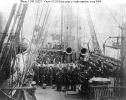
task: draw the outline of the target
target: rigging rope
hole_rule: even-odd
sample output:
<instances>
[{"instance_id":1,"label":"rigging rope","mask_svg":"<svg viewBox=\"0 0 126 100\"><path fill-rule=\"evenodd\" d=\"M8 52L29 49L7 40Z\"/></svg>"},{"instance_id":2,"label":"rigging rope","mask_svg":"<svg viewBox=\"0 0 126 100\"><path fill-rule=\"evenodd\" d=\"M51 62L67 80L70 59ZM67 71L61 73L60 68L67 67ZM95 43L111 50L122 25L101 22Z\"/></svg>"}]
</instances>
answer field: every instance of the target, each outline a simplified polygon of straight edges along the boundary
<instances>
[{"instance_id":1,"label":"rigging rope","mask_svg":"<svg viewBox=\"0 0 126 100\"><path fill-rule=\"evenodd\" d=\"M100 42L102 45L103 47L103 42L97 31L97 29L95 29L95 31L97 34L96 35L100 38L98 39L102 42Z\"/></svg>"},{"instance_id":2,"label":"rigging rope","mask_svg":"<svg viewBox=\"0 0 126 100\"><path fill-rule=\"evenodd\" d=\"M24 80L29 69L31 65L31 61L35 59L36 57L33 58L34 55L35 57L34 53L38 52L37 51L39 43L37 43L36 46L35 51L34 49L33 54L31 54L28 56L31 58L30 60L28 59L27 69L26 70L23 77L23 83L24 81ZM42 32L43 30L42 31L43 27L45 29L43 25L40 32L39 31L40 36L43 34L40 34L44 32ZM46 19L46 16L48 20L47 14L50 15L47 13L48 11L46 11L46 14L44 19ZM46 24L47 20L44 20L43 24L42 25ZM48 6L47 10L50 8ZM40 37L38 40L40 41ZM49 11L49 12L50 12L51 11ZM31 56L32 57L30 57L30 56Z\"/></svg>"},{"instance_id":3,"label":"rigging rope","mask_svg":"<svg viewBox=\"0 0 126 100\"><path fill-rule=\"evenodd\" d=\"M59 13L59 8L58 11L55 17L53 18L55 19L51 18L50 20L53 20L52 25L52 27L49 29L47 29L47 32L45 33L50 34L48 33L52 32L53 26L55 27L55 23L57 19L58 20L58 18L57 18ZM43 42L40 47L41 48L43 44ZM50 26L52 24L50 23L49 23L50 25L47 26ZM45 39L43 41L47 38L45 35ZM50 22L51 22L52 21L48 21ZM46 27L48 28L49 28L50 27ZM50 7L50 9L51 9L51 8Z\"/></svg>"},{"instance_id":4,"label":"rigging rope","mask_svg":"<svg viewBox=\"0 0 126 100\"><path fill-rule=\"evenodd\" d=\"M37 22L38 15L39 9L39 3L38 5L37 12L35 20L35 21L34 27L34 29ZM33 42L34 34L35 30L33 29L32 36L32 40L30 44L30 50L31 48ZM29 52L27 56L26 60L29 59L30 55L31 50L30 52L29 50ZM25 73L26 65L24 64L25 65L23 71L23 75ZM24 59L24 58L23 57L23 59ZM24 60L23 61L24 63ZM23 77L23 76L22 75L22 77ZM21 79L22 79L22 78L21 77Z\"/></svg>"},{"instance_id":5,"label":"rigging rope","mask_svg":"<svg viewBox=\"0 0 126 100\"><path fill-rule=\"evenodd\" d=\"M84 40L87 36L89 42L90 39L90 37L89 39L87 32L85 31L87 30L83 30L84 36ZM83 21L83 25L84 29L86 29L84 22Z\"/></svg>"},{"instance_id":6,"label":"rigging rope","mask_svg":"<svg viewBox=\"0 0 126 100\"><path fill-rule=\"evenodd\" d=\"M91 31L90 31L92 39L92 42L94 50L95 50L100 53L102 53L101 49L98 42L95 29L93 23L89 9L87 5L86 4L86 9L85 10L87 14L89 27Z\"/></svg>"},{"instance_id":7,"label":"rigging rope","mask_svg":"<svg viewBox=\"0 0 126 100\"><path fill-rule=\"evenodd\" d=\"M46 26L48 25L46 24L43 31L44 31L43 34L44 39L43 39L41 44L40 47L37 48L41 48L41 47L46 39L48 34L48 29L47 28L50 28ZM40 42L42 38L42 37L41 35ZM50 11L49 10L49 12L50 12ZM47 19L48 19L48 18L47 17ZM46 28L46 31L45 30ZM44 33L45 33L45 34L44 35Z\"/></svg>"},{"instance_id":8,"label":"rigging rope","mask_svg":"<svg viewBox=\"0 0 126 100\"><path fill-rule=\"evenodd\" d=\"M46 13L44 19L44 23L43 21L41 32L43 31L44 32L47 22L49 10L49 5L48 5Z\"/></svg>"},{"instance_id":9,"label":"rigging rope","mask_svg":"<svg viewBox=\"0 0 126 100\"><path fill-rule=\"evenodd\" d=\"M46 30L45 33L47 33L45 34L45 40L46 39L49 31L49 27L48 26L50 26L50 25L47 25L51 23L46 24L45 28ZM48 17L49 17L49 15L51 10L51 7L50 6L49 13L48 13ZM46 20L46 21L48 21ZM48 19L48 18L47 19ZM51 19L50 19L51 20ZM50 22L50 21L49 21Z\"/></svg>"},{"instance_id":10,"label":"rigging rope","mask_svg":"<svg viewBox=\"0 0 126 100\"><path fill-rule=\"evenodd\" d=\"M120 24L111 12L109 8L105 5L105 6L111 15L117 23L120 27Z\"/></svg>"},{"instance_id":11,"label":"rigging rope","mask_svg":"<svg viewBox=\"0 0 126 100\"><path fill-rule=\"evenodd\" d=\"M43 12L44 10L44 6L43 4L42 9L40 15L38 22L37 26L38 25L39 25L41 21Z\"/></svg>"},{"instance_id":12,"label":"rigging rope","mask_svg":"<svg viewBox=\"0 0 126 100\"><path fill-rule=\"evenodd\" d=\"M21 6L21 4L20 4L17 12L17 16L15 17L14 22L11 29L10 33L5 46L5 51L3 51L2 55L5 56L5 60L8 54L10 49L6 52L8 53L5 52L7 48L7 44L8 44L13 33L14 27L16 23L18 16ZM4 66L2 65L6 62L2 63L1 67L2 66ZM6 54L5 55L5 53L6 53Z\"/></svg>"},{"instance_id":13,"label":"rigging rope","mask_svg":"<svg viewBox=\"0 0 126 100\"><path fill-rule=\"evenodd\" d=\"M47 11L46 15L45 15L45 18L44 18L45 20L44 20L43 24L45 27L42 27L42 28L45 28L42 31L44 31L44 30L46 27L49 28L47 27L47 20L51 9L51 7L50 10ZM34 51L36 52L38 48L38 44L36 45L36 47ZM45 19L46 17L47 19ZM40 39L39 40L40 41ZM49 8L49 7L48 7ZM47 16L47 17L46 16ZM33 56L33 55L32 56Z\"/></svg>"},{"instance_id":14,"label":"rigging rope","mask_svg":"<svg viewBox=\"0 0 126 100\"><path fill-rule=\"evenodd\" d=\"M41 28L37 35L36 41L37 40L38 41L40 37L41 32L40 32L42 29L42 25ZM41 14L39 19L40 20L41 19L42 11L41 9ZM37 23L39 24L40 22L40 21ZM43 23L44 23L44 22L43 21Z\"/></svg>"},{"instance_id":15,"label":"rigging rope","mask_svg":"<svg viewBox=\"0 0 126 100\"><path fill-rule=\"evenodd\" d=\"M45 22L46 15L45 15L43 24L41 25L41 29L38 35L37 40L38 40L38 43L37 43L36 48L38 47L39 41L40 41L41 37L43 35L43 32L42 32L43 30L42 29L43 29ZM35 49L36 52L36 49ZM47 12L47 11L46 11ZM47 14L47 13L46 13Z\"/></svg>"},{"instance_id":16,"label":"rigging rope","mask_svg":"<svg viewBox=\"0 0 126 100\"><path fill-rule=\"evenodd\" d=\"M46 34L45 30L47 26L47 20L49 16L51 8L49 9L48 10L49 6L47 9L48 9L45 16L44 21L41 32L42 33L44 34L44 31ZM42 34L40 34L40 39L39 37L40 41L42 37ZM49 28L49 27L48 26L48 28Z\"/></svg>"},{"instance_id":17,"label":"rigging rope","mask_svg":"<svg viewBox=\"0 0 126 100\"><path fill-rule=\"evenodd\" d=\"M44 10L44 6L43 4L40 16L38 23L39 26L40 23L42 18L42 14ZM38 40L39 37L40 39L40 34L42 33L38 32L37 38L34 40ZM41 30L41 29L40 28L40 30Z\"/></svg>"},{"instance_id":18,"label":"rigging rope","mask_svg":"<svg viewBox=\"0 0 126 100\"><path fill-rule=\"evenodd\" d=\"M44 39L42 40L42 42L40 46L38 49L41 48L41 47L46 39L47 38L48 32L49 31L49 27L48 27L49 25L47 23L49 23L50 24L50 21L47 22L47 19L48 19L50 13L50 10L51 10L51 6L50 9L48 10L48 15L47 15L46 24L44 25L45 27L44 27L44 30L43 30L44 32L43 33L46 33L42 35L44 36ZM46 32L45 29L46 29ZM50 19L51 20L51 19ZM47 26L48 25L48 26ZM48 28L48 29L47 28ZM41 40L41 39L40 40Z\"/></svg>"},{"instance_id":19,"label":"rigging rope","mask_svg":"<svg viewBox=\"0 0 126 100\"><path fill-rule=\"evenodd\" d=\"M59 20L59 16L58 16L60 9L58 9L57 13L52 24L52 26L48 32L50 32L48 33L52 32L52 29L54 29L56 25L55 26L56 22L58 22L59 21L58 18ZM57 20L57 21L56 21L56 20Z\"/></svg>"},{"instance_id":20,"label":"rigging rope","mask_svg":"<svg viewBox=\"0 0 126 100\"><path fill-rule=\"evenodd\" d=\"M32 37L30 46L30 48L33 42L34 35L35 29L34 29L37 22L38 15L39 9L39 3L38 5L37 12L35 20L35 22L32 34L31 33Z\"/></svg>"}]
</instances>

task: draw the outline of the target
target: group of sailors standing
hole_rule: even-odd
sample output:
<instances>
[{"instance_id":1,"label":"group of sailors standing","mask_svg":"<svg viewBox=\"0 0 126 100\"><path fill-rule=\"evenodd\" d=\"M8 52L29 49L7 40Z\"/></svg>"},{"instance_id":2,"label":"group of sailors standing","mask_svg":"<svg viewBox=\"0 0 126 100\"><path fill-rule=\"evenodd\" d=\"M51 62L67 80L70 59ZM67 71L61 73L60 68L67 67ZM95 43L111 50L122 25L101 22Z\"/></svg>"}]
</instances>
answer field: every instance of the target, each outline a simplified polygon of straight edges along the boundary
<instances>
[{"instance_id":1,"label":"group of sailors standing","mask_svg":"<svg viewBox=\"0 0 126 100\"><path fill-rule=\"evenodd\" d=\"M65 63L61 64L59 64L61 63L52 65L46 64L36 64L33 66L34 76L33 80L36 81L36 84L42 86L44 84L52 86L50 85L56 85L57 87L57 91L61 91L62 86L64 85L65 87L65 89L69 89L69 88L71 84L71 90L75 90L76 92L76 87L78 79L78 65L76 64L69 64Z\"/></svg>"},{"instance_id":2,"label":"group of sailors standing","mask_svg":"<svg viewBox=\"0 0 126 100\"><path fill-rule=\"evenodd\" d=\"M70 88L72 91L76 91L76 87L78 84L81 85L81 90L84 90L82 91L87 92L89 84L89 79L93 78L94 77L101 77L106 78L113 77L117 79L119 77L117 77L120 70L119 71L119 67L115 67L115 66L109 63L102 61L98 60L94 60L90 59L88 61L80 60L79 62L71 63L65 63L65 62L61 64L62 63L56 64L56 63L51 65L47 64L41 64L35 63L33 67L32 66L34 73L34 79L32 80L36 81L36 84L42 86L44 84L52 86L52 85L56 85L57 87L57 91L61 91L62 90L62 86L65 86L65 89L69 90Z\"/></svg>"}]
</instances>

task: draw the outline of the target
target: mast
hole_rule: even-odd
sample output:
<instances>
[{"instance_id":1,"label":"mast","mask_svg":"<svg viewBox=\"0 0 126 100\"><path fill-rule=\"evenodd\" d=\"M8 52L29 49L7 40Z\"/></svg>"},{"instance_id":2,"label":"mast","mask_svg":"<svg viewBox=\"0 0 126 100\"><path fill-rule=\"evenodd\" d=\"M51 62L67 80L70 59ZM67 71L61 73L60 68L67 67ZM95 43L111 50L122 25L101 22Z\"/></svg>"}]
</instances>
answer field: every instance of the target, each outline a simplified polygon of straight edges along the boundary
<instances>
[{"instance_id":1,"label":"mast","mask_svg":"<svg viewBox=\"0 0 126 100\"><path fill-rule=\"evenodd\" d=\"M23 24L26 13L28 6L28 4L24 4L22 10L20 18L18 22L15 34L17 37L15 38L19 38L19 35Z\"/></svg>"},{"instance_id":2,"label":"mast","mask_svg":"<svg viewBox=\"0 0 126 100\"><path fill-rule=\"evenodd\" d=\"M3 34L1 38L0 45L0 53L1 53L4 41L7 35L11 22L13 18L14 14L15 13L17 4L15 4L17 3L13 4L13 6L8 20L5 28Z\"/></svg>"},{"instance_id":3,"label":"mast","mask_svg":"<svg viewBox=\"0 0 126 100\"><path fill-rule=\"evenodd\" d=\"M63 4L61 4L61 42L60 46L61 44L61 49L64 49L64 43L62 39L63 37L63 15L64 17L63 12ZM63 54L62 56L63 52L61 55L62 55L61 58L61 62L63 62L64 58Z\"/></svg>"},{"instance_id":4,"label":"mast","mask_svg":"<svg viewBox=\"0 0 126 100\"><path fill-rule=\"evenodd\" d=\"M126 4L122 5L122 27L121 31L122 29L122 33L121 36L122 34L121 39L121 77L120 75L121 79L121 84L122 86L126 86Z\"/></svg>"},{"instance_id":5,"label":"mast","mask_svg":"<svg viewBox=\"0 0 126 100\"><path fill-rule=\"evenodd\" d=\"M78 36L78 3L77 6L77 35L76 40L77 50L76 55L76 59L79 59L79 55L78 51L79 53L79 49Z\"/></svg>"},{"instance_id":6,"label":"mast","mask_svg":"<svg viewBox=\"0 0 126 100\"><path fill-rule=\"evenodd\" d=\"M62 45L62 41L63 29L63 4L61 4L61 47Z\"/></svg>"}]
</instances>

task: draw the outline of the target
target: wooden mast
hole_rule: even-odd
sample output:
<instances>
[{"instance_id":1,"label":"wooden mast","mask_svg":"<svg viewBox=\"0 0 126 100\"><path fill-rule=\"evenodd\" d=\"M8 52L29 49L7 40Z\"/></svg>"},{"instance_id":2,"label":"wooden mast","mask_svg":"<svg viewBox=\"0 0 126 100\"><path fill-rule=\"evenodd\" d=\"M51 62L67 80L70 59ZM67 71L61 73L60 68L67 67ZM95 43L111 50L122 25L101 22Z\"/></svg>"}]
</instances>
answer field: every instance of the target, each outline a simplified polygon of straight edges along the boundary
<instances>
[{"instance_id":1,"label":"wooden mast","mask_svg":"<svg viewBox=\"0 0 126 100\"><path fill-rule=\"evenodd\" d=\"M63 4L61 4L61 38L60 36L61 40L61 45L62 47L62 42L63 30Z\"/></svg>"},{"instance_id":2,"label":"wooden mast","mask_svg":"<svg viewBox=\"0 0 126 100\"><path fill-rule=\"evenodd\" d=\"M62 39L63 35L63 4L61 4L61 29L60 40L61 44L60 42L61 48L63 47L63 43ZM63 56L61 56L61 62L63 62ZM62 54L61 53L61 55L62 55Z\"/></svg>"},{"instance_id":3,"label":"wooden mast","mask_svg":"<svg viewBox=\"0 0 126 100\"><path fill-rule=\"evenodd\" d=\"M15 3L12 8L10 15L5 28L3 34L1 38L0 45L0 53L1 53L4 41L7 35L7 33L9 29L12 19L16 10L16 8L17 4Z\"/></svg>"},{"instance_id":4,"label":"wooden mast","mask_svg":"<svg viewBox=\"0 0 126 100\"><path fill-rule=\"evenodd\" d=\"M121 27L122 32L122 36L120 37L122 37L121 42L121 71L120 76L121 74L120 78L121 76L121 86L126 86L126 4L124 5L122 5L122 29Z\"/></svg>"}]
</instances>

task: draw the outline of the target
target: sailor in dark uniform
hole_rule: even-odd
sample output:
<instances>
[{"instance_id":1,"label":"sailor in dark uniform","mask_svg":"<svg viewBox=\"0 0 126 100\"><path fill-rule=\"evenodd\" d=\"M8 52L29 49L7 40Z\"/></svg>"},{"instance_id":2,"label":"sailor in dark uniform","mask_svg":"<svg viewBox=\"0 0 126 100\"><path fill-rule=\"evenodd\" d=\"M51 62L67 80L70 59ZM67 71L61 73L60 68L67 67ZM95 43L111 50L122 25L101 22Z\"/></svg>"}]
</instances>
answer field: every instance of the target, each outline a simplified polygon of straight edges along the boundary
<instances>
[{"instance_id":1,"label":"sailor in dark uniform","mask_svg":"<svg viewBox=\"0 0 126 100\"><path fill-rule=\"evenodd\" d=\"M39 85L39 65L38 67L36 63L33 68L34 74L33 82L34 80L36 83L36 85Z\"/></svg>"},{"instance_id":2,"label":"sailor in dark uniform","mask_svg":"<svg viewBox=\"0 0 126 100\"><path fill-rule=\"evenodd\" d=\"M92 66L90 66L87 71L88 71L89 78L92 78L94 75L94 73L91 67Z\"/></svg>"},{"instance_id":3,"label":"sailor in dark uniform","mask_svg":"<svg viewBox=\"0 0 126 100\"><path fill-rule=\"evenodd\" d=\"M67 69L65 73L65 89L69 90L70 83L71 79L70 80L71 75L70 68L68 66Z\"/></svg>"},{"instance_id":4,"label":"sailor in dark uniform","mask_svg":"<svg viewBox=\"0 0 126 100\"><path fill-rule=\"evenodd\" d=\"M71 89L72 91L76 91L76 87L78 78L77 68L76 68L72 70L71 75Z\"/></svg>"},{"instance_id":5,"label":"sailor in dark uniform","mask_svg":"<svg viewBox=\"0 0 126 100\"><path fill-rule=\"evenodd\" d=\"M86 70L84 73L84 77L83 75L81 83L81 87L82 95L83 93L85 97L89 97L88 96L89 91L88 93L89 87L89 81L88 72Z\"/></svg>"},{"instance_id":6,"label":"sailor in dark uniform","mask_svg":"<svg viewBox=\"0 0 126 100\"><path fill-rule=\"evenodd\" d=\"M42 65L40 66L39 67L39 73L40 85L41 87L43 85L45 78L45 69L43 65Z\"/></svg>"},{"instance_id":7,"label":"sailor in dark uniform","mask_svg":"<svg viewBox=\"0 0 126 100\"><path fill-rule=\"evenodd\" d=\"M64 73L63 76L63 80L65 87L66 90L67 88L67 83L66 85L67 81L67 69L68 71L67 67L64 67L63 69Z\"/></svg>"},{"instance_id":8,"label":"sailor in dark uniform","mask_svg":"<svg viewBox=\"0 0 126 100\"><path fill-rule=\"evenodd\" d=\"M47 65L46 64L45 71L45 84L48 85L49 85L49 69Z\"/></svg>"},{"instance_id":9,"label":"sailor in dark uniform","mask_svg":"<svg viewBox=\"0 0 126 100\"><path fill-rule=\"evenodd\" d=\"M63 85L65 85L65 80L66 82L65 75L67 70L65 64L64 64L62 69L63 71Z\"/></svg>"},{"instance_id":10,"label":"sailor in dark uniform","mask_svg":"<svg viewBox=\"0 0 126 100\"><path fill-rule=\"evenodd\" d=\"M58 71L57 63L56 65L55 63L53 70L53 84L54 84L58 83L56 81L56 74Z\"/></svg>"},{"instance_id":11,"label":"sailor in dark uniform","mask_svg":"<svg viewBox=\"0 0 126 100\"><path fill-rule=\"evenodd\" d=\"M100 66L96 72L96 77L104 77L104 75L103 71L101 67Z\"/></svg>"},{"instance_id":12,"label":"sailor in dark uniform","mask_svg":"<svg viewBox=\"0 0 126 100\"><path fill-rule=\"evenodd\" d=\"M49 67L49 85L52 85L53 73L53 68L51 67Z\"/></svg>"},{"instance_id":13,"label":"sailor in dark uniform","mask_svg":"<svg viewBox=\"0 0 126 100\"><path fill-rule=\"evenodd\" d=\"M103 63L103 67L102 68L104 76L104 78L108 78L109 76L108 68L107 67L106 63Z\"/></svg>"},{"instance_id":14,"label":"sailor in dark uniform","mask_svg":"<svg viewBox=\"0 0 126 100\"><path fill-rule=\"evenodd\" d=\"M63 82L63 72L61 68L60 68L56 75L57 79L57 91L61 91Z\"/></svg>"}]
</instances>

